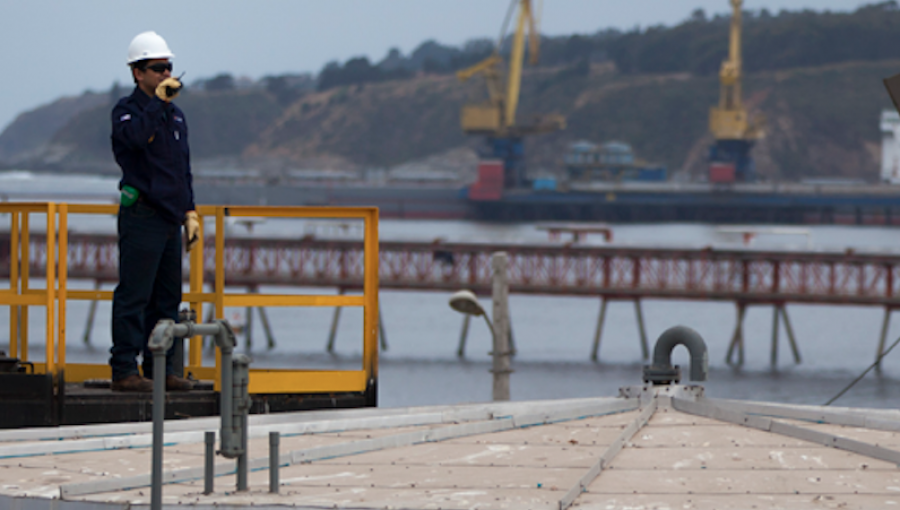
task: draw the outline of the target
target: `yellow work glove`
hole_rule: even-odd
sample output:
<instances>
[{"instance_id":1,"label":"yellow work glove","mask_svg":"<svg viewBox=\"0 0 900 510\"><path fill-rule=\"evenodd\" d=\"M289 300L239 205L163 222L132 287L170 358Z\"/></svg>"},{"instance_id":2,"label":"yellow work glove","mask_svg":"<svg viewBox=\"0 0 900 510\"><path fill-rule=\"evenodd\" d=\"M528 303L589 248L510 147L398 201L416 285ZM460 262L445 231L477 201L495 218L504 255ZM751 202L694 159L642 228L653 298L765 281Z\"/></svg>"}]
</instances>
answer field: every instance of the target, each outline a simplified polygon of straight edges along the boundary
<instances>
[{"instance_id":1,"label":"yellow work glove","mask_svg":"<svg viewBox=\"0 0 900 510\"><path fill-rule=\"evenodd\" d=\"M182 87L182 83L177 78L169 77L162 81L157 87L155 91L156 96L165 102L169 102L177 97Z\"/></svg>"},{"instance_id":2,"label":"yellow work glove","mask_svg":"<svg viewBox=\"0 0 900 510\"><path fill-rule=\"evenodd\" d=\"M194 245L200 241L200 222L199 217L196 211L191 210L187 212L184 222L184 242L186 251L190 252Z\"/></svg>"}]
</instances>

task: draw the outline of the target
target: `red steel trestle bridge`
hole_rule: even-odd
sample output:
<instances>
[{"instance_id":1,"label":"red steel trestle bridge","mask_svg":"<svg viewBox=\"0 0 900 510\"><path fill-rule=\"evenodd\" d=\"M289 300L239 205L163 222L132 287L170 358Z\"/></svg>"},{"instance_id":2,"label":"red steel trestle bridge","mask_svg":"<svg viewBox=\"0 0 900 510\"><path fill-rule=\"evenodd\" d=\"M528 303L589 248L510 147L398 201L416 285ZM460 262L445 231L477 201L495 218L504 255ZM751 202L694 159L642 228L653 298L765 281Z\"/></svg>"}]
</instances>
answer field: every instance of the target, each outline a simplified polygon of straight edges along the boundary
<instances>
[{"instance_id":1,"label":"red steel trestle bridge","mask_svg":"<svg viewBox=\"0 0 900 510\"><path fill-rule=\"evenodd\" d=\"M790 303L881 306L885 313L875 359L884 352L891 312L900 306L900 255L776 251L649 248L607 246L402 242L380 242L380 288L451 292L464 288L485 296L491 293L490 256L500 250L509 255L509 284L511 293L600 297L601 305L591 351L592 359L597 360L607 305L610 300L634 301L643 356L650 358L641 307L641 299L713 300L735 302L737 319L725 361L740 365L744 360L744 319L748 305L774 306L771 363L777 364L779 322L783 321L796 364L801 358L785 306ZM307 238L299 239L228 238L224 253L226 285L253 288L266 285L338 288L342 292L363 287L363 250L362 241ZM71 233L68 246L68 278L91 279L99 283L117 281L117 236ZM46 263L45 237L35 234L30 239L30 274L40 277ZM9 275L9 234L0 234L0 277ZM214 245L204 249L208 267L214 267ZM338 307L328 347L333 347ZM264 314L263 325L270 331Z\"/></svg>"}]
</instances>

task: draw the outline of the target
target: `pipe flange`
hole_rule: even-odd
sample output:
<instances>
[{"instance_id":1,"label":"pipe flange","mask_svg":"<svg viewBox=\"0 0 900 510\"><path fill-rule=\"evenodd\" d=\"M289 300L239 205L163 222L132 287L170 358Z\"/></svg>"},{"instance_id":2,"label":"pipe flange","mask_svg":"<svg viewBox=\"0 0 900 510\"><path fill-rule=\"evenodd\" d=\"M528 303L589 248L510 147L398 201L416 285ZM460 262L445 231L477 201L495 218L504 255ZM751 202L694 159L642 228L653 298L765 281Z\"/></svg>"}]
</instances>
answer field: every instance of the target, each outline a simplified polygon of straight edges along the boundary
<instances>
[{"instance_id":1,"label":"pipe flange","mask_svg":"<svg viewBox=\"0 0 900 510\"><path fill-rule=\"evenodd\" d=\"M666 385L680 382L681 378L679 365L670 366L646 365L648 366L644 366L643 375L643 382L655 385Z\"/></svg>"}]
</instances>

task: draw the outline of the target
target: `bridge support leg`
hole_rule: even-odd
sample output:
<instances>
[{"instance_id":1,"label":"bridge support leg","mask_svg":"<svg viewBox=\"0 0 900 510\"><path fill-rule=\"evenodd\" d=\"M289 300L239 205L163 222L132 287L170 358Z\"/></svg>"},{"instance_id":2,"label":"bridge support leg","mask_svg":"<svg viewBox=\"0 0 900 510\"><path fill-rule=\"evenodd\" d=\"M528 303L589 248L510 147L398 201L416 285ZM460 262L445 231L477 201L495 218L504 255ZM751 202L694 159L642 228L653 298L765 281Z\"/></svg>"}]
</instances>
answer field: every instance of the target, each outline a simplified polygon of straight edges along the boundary
<instances>
[{"instance_id":1,"label":"bridge support leg","mask_svg":"<svg viewBox=\"0 0 900 510\"><path fill-rule=\"evenodd\" d=\"M738 359L736 365L741 367L744 363L744 349L743 326L747 305L744 303L738 303L737 320L736 326L725 359L726 363L730 365L735 365L732 359L736 348L738 352Z\"/></svg>"},{"instance_id":2,"label":"bridge support leg","mask_svg":"<svg viewBox=\"0 0 900 510\"><path fill-rule=\"evenodd\" d=\"M787 315L786 305L783 304L779 306L782 319L783 320L794 359L795 364L801 364L801 357L792 326L791 325L788 314Z\"/></svg>"},{"instance_id":3,"label":"bridge support leg","mask_svg":"<svg viewBox=\"0 0 900 510\"><path fill-rule=\"evenodd\" d=\"M463 321L459 341L457 352L457 357L462 359L465 355L465 347L466 345L470 322L470 314L463 314Z\"/></svg>"},{"instance_id":4,"label":"bridge support leg","mask_svg":"<svg viewBox=\"0 0 900 510\"><path fill-rule=\"evenodd\" d=\"M508 319L509 336L509 342L510 357L516 356L517 351L515 345L515 340L514 331L512 325L511 316L508 312L509 320Z\"/></svg>"},{"instance_id":5,"label":"bridge support leg","mask_svg":"<svg viewBox=\"0 0 900 510\"><path fill-rule=\"evenodd\" d=\"M605 297L601 297L601 305L596 329L591 353L591 361L598 362L598 353L600 345L602 331L605 319L608 301Z\"/></svg>"},{"instance_id":6,"label":"bridge support leg","mask_svg":"<svg viewBox=\"0 0 900 510\"><path fill-rule=\"evenodd\" d=\"M270 350L274 349L276 346L275 340L267 314L265 307L259 307L258 310L260 318L261 324L262 324L267 341L267 349Z\"/></svg>"},{"instance_id":7,"label":"bridge support leg","mask_svg":"<svg viewBox=\"0 0 900 510\"><path fill-rule=\"evenodd\" d=\"M637 323L639 331L643 360L646 361L650 359L648 340L647 341L646 331L644 323L641 303L641 299L635 299L634 303Z\"/></svg>"},{"instance_id":8,"label":"bridge support leg","mask_svg":"<svg viewBox=\"0 0 900 510\"><path fill-rule=\"evenodd\" d=\"M378 325L379 331L380 347L383 352L388 350L385 325L383 318L381 304L379 299L378 306Z\"/></svg>"},{"instance_id":9,"label":"bridge support leg","mask_svg":"<svg viewBox=\"0 0 900 510\"><path fill-rule=\"evenodd\" d=\"M341 311L343 307L337 306L339 307L335 307L334 312L332 323L330 328L328 340L326 350L329 353L333 353ZM344 295L344 290L342 287L339 291L339 295Z\"/></svg>"},{"instance_id":10,"label":"bridge support leg","mask_svg":"<svg viewBox=\"0 0 900 510\"><path fill-rule=\"evenodd\" d=\"M86 345L90 345L93 326L97 308L97 300L91 300L87 316L83 338L83 343ZM101 286L100 280L95 280L94 290L99 290Z\"/></svg>"},{"instance_id":11,"label":"bridge support leg","mask_svg":"<svg viewBox=\"0 0 900 510\"><path fill-rule=\"evenodd\" d=\"M876 353L876 363L875 368L877 373L881 374L881 359L884 353L887 336L889 329L892 310L890 307L885 307L885 311L882 326L881 332Z\"/></svg>"},{"instance_id":12,"label":"bridge support leg","mask_svg":"<svg viewBox=\"0 0 900 510\"><path fill-rule=\"evenodd\" d=\"M779 323L779 316L778 309L777 304L773 312L772 341L770 355L770 364L773 368L777 366L778 350L779 331L778 327Z\"/></svg>"}]
</instances>

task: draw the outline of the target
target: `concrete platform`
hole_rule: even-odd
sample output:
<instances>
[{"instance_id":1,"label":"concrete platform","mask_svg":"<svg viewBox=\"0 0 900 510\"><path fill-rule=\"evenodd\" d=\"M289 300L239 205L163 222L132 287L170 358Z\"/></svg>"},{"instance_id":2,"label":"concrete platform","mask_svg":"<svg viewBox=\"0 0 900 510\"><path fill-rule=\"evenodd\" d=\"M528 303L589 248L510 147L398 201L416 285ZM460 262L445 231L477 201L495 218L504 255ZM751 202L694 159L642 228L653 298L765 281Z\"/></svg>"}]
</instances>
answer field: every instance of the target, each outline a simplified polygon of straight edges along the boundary
<instances>
[{"instance_id":1,"label":"concrete platform","mask_svg":"<svg viewBox=\"0 0 900 510\"><path fill-rule=\"evenodd\" d=\"M164 507L212 509L232 506L261 508L424 509L661 509L900 508L900 411L783 405L704 398L700 386L631 387L621 397L391 409L354 409L251 416L249 492L235 492L234 462L218 457L215 493L203 495L204 432L217 430L219 421L209 418L173 421L166 423ZM0 431L0 509L114 510L150 507L151 423ZM268 432L281 432L279 494L268 493Z\"/></svg>"}]
</instances>

